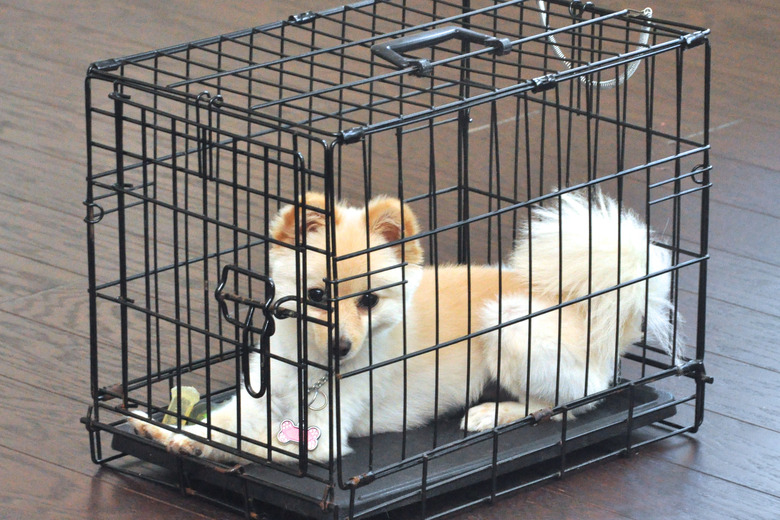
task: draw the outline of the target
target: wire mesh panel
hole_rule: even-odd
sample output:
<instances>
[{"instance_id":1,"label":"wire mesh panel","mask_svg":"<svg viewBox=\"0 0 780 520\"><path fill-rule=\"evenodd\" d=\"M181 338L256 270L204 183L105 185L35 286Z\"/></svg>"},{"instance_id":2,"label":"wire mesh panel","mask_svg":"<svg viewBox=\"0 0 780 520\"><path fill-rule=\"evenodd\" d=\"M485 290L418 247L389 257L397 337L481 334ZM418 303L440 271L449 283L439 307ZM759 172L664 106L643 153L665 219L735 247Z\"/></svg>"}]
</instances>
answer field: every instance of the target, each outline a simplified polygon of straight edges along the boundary
<instances>
[{"instance_id":1,"label":"wire mesh panel","mask_svg":"<svg viewBox=\"0 0 780 520\"><path fill-rule=\"evenodd\" d=\"M87 76L87 214L93 407L86 418L94 461L123 468L126 453L177 471L179 485L191 490L201 484L240 496L239 509L276 506L314 517L358 518L417 502L419 516L432 517L495 498L679 433L695 431L702 421L705 374L703 369L709 166L709 31L658 19L650 9L612 12L584 2L368 1L166 49L92 64ZM455 499L446 492L469 487Z\"/></svg>"}]
</instances>

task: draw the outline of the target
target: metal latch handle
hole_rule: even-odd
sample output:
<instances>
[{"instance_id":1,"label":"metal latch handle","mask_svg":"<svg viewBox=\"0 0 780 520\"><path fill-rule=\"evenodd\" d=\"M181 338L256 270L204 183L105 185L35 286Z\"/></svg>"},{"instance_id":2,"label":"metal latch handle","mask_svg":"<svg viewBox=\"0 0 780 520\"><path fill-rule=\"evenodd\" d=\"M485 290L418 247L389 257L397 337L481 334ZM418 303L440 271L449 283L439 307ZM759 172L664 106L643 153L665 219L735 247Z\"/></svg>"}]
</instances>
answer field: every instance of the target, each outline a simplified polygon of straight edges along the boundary
<instances>
[{"instance_id":1,"label":"metal latch handle","mask_svg":"<svg viewBox=\"0 0 780 520\"><path fill-rule=\"evenodd\" d=\"M255 398L262 397L266 391L270 375L270 337L275 333L275 323L271 304L275 295L275 285L271 278L234 265L225 265L222 271L219 284L215 292L215 297L219 304L223 317L230 323L242 329L242 339L239 352L242 375L245 388L250 395ZM265 301L260 301L234 293L226 291L226 286L231 273L242 275L262 281L265 285ZM258 333L260 337L258 344L261 362L260 387L258 391L253 388L250 380L249 357L250 351L254 350L250 345L250 332ZM244 305L248 308L243 323L230 313L227 302L231 302L237 305ZM258 328L252 325L255 309L260 309L265 317L262 327Z\"/></svg>"},{"instance_id":2,"label":"metal latch handle","mask_svg":"<svg viewBox=\"0 0 780 520\"><path fill-rule=\"evenodd\" d=\"M509 39L490 36L457 26L449 26L406 36L391 41L376 44L371 47L372 53L390 62L401 69L413 66L415 75L424 76L431 75L432 65L430 60L404 57L403 53L437 45L446 41L453 39L475 43L493 47L495 55L504 55L510 53L512 44Z\"/></svg>"}]
</instances>

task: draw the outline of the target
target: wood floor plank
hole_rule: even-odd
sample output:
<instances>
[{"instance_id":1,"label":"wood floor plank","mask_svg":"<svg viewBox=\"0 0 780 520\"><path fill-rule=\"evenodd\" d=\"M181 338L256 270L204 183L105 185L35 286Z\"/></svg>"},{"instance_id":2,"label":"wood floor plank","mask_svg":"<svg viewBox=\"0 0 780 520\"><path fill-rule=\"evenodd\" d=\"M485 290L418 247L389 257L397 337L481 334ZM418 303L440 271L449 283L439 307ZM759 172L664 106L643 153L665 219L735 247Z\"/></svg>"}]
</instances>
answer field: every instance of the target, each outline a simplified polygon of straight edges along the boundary
<instances>
[{"instance_id":1,"label":"wood floor plank","mask_svg":"<svg viewBox=\"0 0 780 520\"><path fill-rule=\"evenodd\" d=\"M780 120L776 120L770 123L759 122L754 120L747 120L744 124L734 125L713 137L713 146L717 147L718 154L733 159L763 168L777 170L780 157L780 151L773 145L774 139L780 132ZM748 124L750 133L756 137L747 141L738 137L747 130ZM761 192L755 194L761 197Z\"/></svg>"},{"instance_id":2,"label":"wood floor plank","mask_svg":"<svg viewBox=\"0 0 780 520\"><path fill-rule=\"evenodd\" d=\"M524 492L520 495L507 498L500 498L493 504L474 508L465 512L451 515L447 517L456 520L495 520L517 518L553 518L561 520L622 520L632 518L609 509L592 504L587 498L573 495L557 482L546 486ZM394 514L389 514L390 520L403 520L405 516Z\"/></svg>"},{"instance_id":3,"label":"wood floor plank","mask_svg":"<svg viewBox=\"0 0 780 520\"><path fill-rule=\"evenodd\" d=\"M771 216L731 205L732 204L712 203L710 214L710 225L713 230L717 230L710 241L710 246L713 250L713 255L718 255L722 251L771 265L780 266L780 244L767 238L776 232L780 232L780 217ZM747 221L752 223L748 226L743 225Z\"/></svg>"},{"instance_id":4,"label":"wood floor plank","mask_svg":"<svg viewBox=\"0 0 780 520\"><path fill-rule=\"evenodd\" d=\"M77 186L86 176L86 171L81 162L69 162L55 157L43 157L38 150L2 140L2 133L0 131L0 159L7 174L0 177L0 193L6 201L6 205L16 207L23 216L30 204L54 210L56 212L82 219L87 214L81 201L85 199L86 185ZM30 160L31 156L36 160Z\"/></svg>"},{"instance_id":5,"label":"wood floor plank","mask_svg":"<svg viewBox=\"0 0 780 520\"><path fill-rule=\"evenodd\" d=\"M78 274L86 274L86 257L85 252L86 234L81 235L85 227L83 221L75 216L61 214L31 202L21 202L17 199L0 194L0 216L5 224L0 229L0 249L10 253L29 258L33 258L42 263ZM45 221L46 225L37 225Z\"/></svg>"},{"instance_id":6,"label":"wood floor plank","mask_svg":"<svg viewBox=\"0 0 780 520\"><path fill-rule=\"evenodd\" d=\"M663 520L697 518L706 513L707 519L722 520L739 518L774 519L780 504L780 498L753 490L740 484L734 484L690 469L685 466L656 459L641 453L627 459L617 459L568 477L561 481L560 487L572 496L582 498L593 504L608 506L617 512L639 520Z\"/></svg>"},{"instance_id":7,"label":"wood floor plank","mask_svg":"<svg viewBox=\"0 0 780 520\"><path fill-rule=\"evenodd\" d=\"M155 518L170 514L180 517L202 513L208 518L223 518L229 515L224 508L183 496L179 491L95 465L90 460L87 430L78 421L87 411L87 399L64 396L55 385L46 386L32 385L24 381L0 376L0 414L4 419L0 424L0 460L3 464L4 471L0 473L0 508L7 497L5 491L21 493L12 486L13 475L4 464L5 454L29 461L28 465L44 470L49 474L65 480L81 481L109 493L128 495L123 498L105 497L106 503L90 502L80 515L74 512L73 518L104 518L103 511L126 504L136 511L147 511ZM140 471L135 463L119 461L116 464L135 472ZM108 447L104 445L104 456L112 454ZM51 516L43 516L39 518L55 518L53 511ZM103 436L105 443L111 439ZM63 445L73 448L63 450Z\"/></svg>"},{"instance_id":8,"label":"wood floor plank","mask_svg":"<svg viewBox=\"0 0 780 520\"><path fill-rule=\"evenodd\" d=\"M708 374L716 379L718 385L711 387L706 400L707 409L747 422L760 425L780 433L780 382L777 372L713 354L707 361L706 365ZM735 400L732 393L735 388L739 388L739 399ZM747 407L745 403L754 403Z\"/></svg>"},{"instance_id":9,"label":"wood floor plank","mask_svg":"<svg viewBox=\"0 0 780 520\"><path fill-rule=\"evenodd\" d=\"M84 336L76 335L4 312L0 312L0 356L4 360L0 365L0 374L11 378L33 382L48 388L54 388L59 393L76 399L89 397L88 339Z\"/></svg>"},{"instance_id":10,"label":"wood floor plank","mask_svg":"<svg viewBox=\"0 0 780 520\"><path fill-rule=\"evenodd\" d=\"M73 281L82 277L74 273L35 261L0 249L0 285L4 289L0 293L0 305L4 302L11 301L54 288Z\"/></svg>"},{"instance_id":11,"label":"wood floor plank","mask_svg":"<svg viewBox=\"0 0 780 520\"><path fill-rule=\"evenodd\" d=\"M188 503L173 491L160 496L152 496L138 492L132 485L122 486L107 482L99 478L91 478L36 457L14 451L0 446L0 464L4 468L0 478L0 505L4 520L25 520L30 518L71 520L94 519L136 520L140 517L175 519L179 520L224 518L228 517L225 512L203 503ZM34 475L34 478L23 478L27 475Z\"/></svg>"},{"instance_id":12,"label":"wood floor plank","mask_svg":"<svg viewBox=\"0 0 780 520\"><path fill-rule=\"evenodd\" d=\"M780 267L760 262L725 252L720 251L713 254L709 262L707 293L709 297L725 302L729 302L753 310L778 316L778 294L780 294ZM691 286L684 288L690 290Z\"/></svg>"},{"instance_id":13,"label":"wood floor plank","mask_svg":"<svg viewBox=\"0 0 780 520\"><path fill-rule=\"evenodd\" d=\"M34 150L36 156L50 159L51 170L44 166L45 177L51 178L63 175L62 169L57 167L55 160L62 160L71 165L79 164L84 159L85 149L83 136L80 126L75 126L74 122L80 120L74 111L65 111L53 110L50 103L9 94L7 106L4 110L12 123L7 124L3 129L2 136L5 141ZM77 187L75 180L83 178L83 174L77 177L70 177L72 187ZM72 87L83 89L82 83L73 81ZM64 172L76 172L75 168L71 167ZM52 139L51 135L59 135L60 139ZM72 107L74 108L82 106L82 101Z\"/></svg>"},{"instance_id":14,"label":"wood floor plank","mask_svg":"<svg viewBox=\"0 0 780 520\"><path fill-rule=\"evenodd\" d=\"M734 484L750 488L780 499L780 474L775 470L780 462L780 452L776 449L780 444L780 432L775 431L716 413L706 412L704 423L697 434L675 437L654 448L649 455L666 461L670 463L683 466ZM744 420L751 422L759 418L747 409L743 416ZM718 392L718 387L712 387L711 395Z\"/></svg>"},{"instance_id":15,"label":"wood floor plank","mask_svg":"<svg viewBox=\"0 0 780 520\"><path fill-rule=\"evenodd\" d=\"M734 305L720 300L710 299L708 303L707 340L707 352L738 360L776 372L780 372L780 359L776 354L777 331L780 330L780 316Z\"/></svg>"},{"instance_id":16,"label":"wood floor plank","mask_svg":"<svg viewBox=\"0 0 780 520\"><path fill-rule=\"evenodd\" d=\"M712 159L715 170L713 178L715 184L712 193L713 200L730 204L747 210L766 214L775 217L780 217L780 207L777 203L775 194L780 193L780 176L777 162L772 169L763 168L743 161L735 160L715 153ZM740 220L744 223L750 214L744 214Z\"/></svg>"}]
</instances>

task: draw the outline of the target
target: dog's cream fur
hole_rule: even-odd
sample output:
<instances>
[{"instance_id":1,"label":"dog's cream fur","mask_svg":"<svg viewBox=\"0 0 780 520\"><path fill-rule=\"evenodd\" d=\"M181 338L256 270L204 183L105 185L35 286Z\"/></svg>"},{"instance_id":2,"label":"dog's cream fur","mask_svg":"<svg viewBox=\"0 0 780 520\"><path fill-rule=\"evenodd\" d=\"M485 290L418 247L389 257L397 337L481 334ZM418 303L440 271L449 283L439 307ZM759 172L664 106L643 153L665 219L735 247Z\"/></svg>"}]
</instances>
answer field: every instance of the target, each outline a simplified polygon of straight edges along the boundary
<instances>
[{"instance_id":1,"label":"dog's cream fur","mask_svg":"<svg viewBox=\"0 0 780 520\"><path fill-rule=\"evenodd\" d=\"M508 264L501 266L424 266L424 253L417 239L362 253L367 248L393 243L420 232L412 209L393 198L377 197L365 209L337 205L335 209L335 244L337 256L359 253L337 262L338 296L338 337L329 338L329 328L312 323L306 325L308 360L324 365L339 345L352 345L339 361L341 374L398 358L415 352L485 330L492 330L442 348L380 367L340 380L340 453L349 453L348 437L419 427L440 415L464 408L476 401L487 383L495 380L500 365L500 386L518 401L501 403L497 414L493 402L470 407L462 424L470 430L485 430L518 419L530 413L607 389L613 381L617 355L642 336L643 319L649 336L668 349L674 341L670 319L669 274L629 283L670 267L669 251L650 243L647 226L633 214L619 211L616 202L597 191L590 202L582 194L562 194L560 206L535 209L533 220L523 229ZM241 401L241 435L294 452L297 444L280 445L275 434L284 419L298 420L298 369L275 359L271 364L271 434L267 430L267 396L253 400L242 387ZM309 249L306 258L306 287L296 274L296 251L278 244L272 248L270 270L278 296L305 294L312 289L327 290L322 280L328 278L326 257ZM328 250L324 213L282 208L271 228L273 240L285 244L301 243L295 229L305 233L308 246ZM131 419L136 430L179 452L232 461L237 457L197 442L208 435L204 426L191 424L178 434L141 419ZM272 354L297 361L299 320L282 319L270 341ZM330 402L324 410L308 410L308 422L323 431L317 447L308 456L328 461L335 428L328 428ZM235 397L212 412L211 425L228 432L237 431L237 401ZM235 436L212 430L211 439L235 448ZM308 193L305 202L311 208L325 208L322 194ZM267 449L244 441L240 449L266 458ZM308 317L327 321L327 311L308 305ZM377 295L377 304L369 309L361 298L367 291ZM310 367L308 378L311 387L325 372ZM622 283L625 287L587 298ZM258 360L254 357L252 373L257 373ZM544 311L563 303L561 310ZM578 414L596 404L576 409ZM286 459L274 452L273 460Z\"/></svg>"}]
</instances>

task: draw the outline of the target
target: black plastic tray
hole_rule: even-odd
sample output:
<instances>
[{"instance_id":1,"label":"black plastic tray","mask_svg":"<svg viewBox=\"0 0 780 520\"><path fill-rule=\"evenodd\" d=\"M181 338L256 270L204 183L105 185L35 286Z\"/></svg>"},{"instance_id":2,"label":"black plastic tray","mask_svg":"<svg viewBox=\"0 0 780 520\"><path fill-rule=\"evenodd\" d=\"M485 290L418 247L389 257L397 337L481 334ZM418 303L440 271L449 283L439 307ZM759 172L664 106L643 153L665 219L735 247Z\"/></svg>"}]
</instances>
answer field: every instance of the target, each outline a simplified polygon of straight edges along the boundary
<instances>
[{"instance_id":1,"label":"black plastic tray","mask_svg":"<svg viewBox=\"0 0 780 520\"><path fill-rule=\"evenodd\" d=\"M495 475L505 475L560 456L564 450L568 454L614 437L625 436L628 428L629 395L625 390L609 395L598 407L567 422L564 442L561 421L549 421L503 431L497 435L497 449L494 455L493 435L486 435L479 440L467 439L459 428L460 416L442 419L436 426L437 446L454 445L453 449L431 451L434 432L434 425L406 432L406 454L431 453L427 464L426 495L430 498L490 480L493 476L493 460L497 461ZM243 474L216 471L213 463L192 457L181 457L167 452L163 447L135 434L129 424L122 424L115 430L112 446L115 450L172 470L181 468L189 478L219 490L247 494L249 498L314 518L347 517L351 500L350 491L330 486L311 478L303 478L258 464L247 465ZM385 475L356 490L353 507L355 515L375 510L379 512L421 501L422 463L411 467ZM673 395L649 386L636 386L633 391L634 408L631 427L635 430L673 416L676 412ZM376 434L373 441L373 468L378 471L401 460L402 433ZM369 438L356 438L349 441L355 452L343 459L343 474L345 479L367 473L370 448ZM310 466L310 474L327 480L328 474L324 469Z\"/></svg>"}]
</instances>

